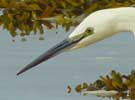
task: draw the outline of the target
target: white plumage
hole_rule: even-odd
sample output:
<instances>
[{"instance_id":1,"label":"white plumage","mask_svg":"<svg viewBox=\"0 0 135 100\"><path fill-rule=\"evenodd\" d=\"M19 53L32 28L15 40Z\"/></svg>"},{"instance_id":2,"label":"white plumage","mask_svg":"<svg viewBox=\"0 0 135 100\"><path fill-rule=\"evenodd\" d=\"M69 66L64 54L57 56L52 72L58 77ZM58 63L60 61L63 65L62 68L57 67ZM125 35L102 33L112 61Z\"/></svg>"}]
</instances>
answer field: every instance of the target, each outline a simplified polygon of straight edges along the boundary
<instances>
[{"instance_id":1,"label":"white plumage","mask_svg":"<svg viewBox=\"0 0 135 100\"><path fill-rule=\"evenodd\" d=\"M71 34L69 37L70 38L76 36L74 35L82 34L88 27L92 27L94 30L94 34L91 35L83 39L76 44L72 49L80 48L91 44L106 38L118 33L123 32L131 32L135 34L135 8L133 7L121 7L123 8L106 9L97 11L91 14L87 17L84 20Z\"/></svg>"},{"instance_id":2,"label":"white plumage","mask_svg":"<svg viewBox=\"0 0 135 100\"><path fill-rule=\"evenodd\" d=\"M94 43L98 41L102 40L115 34L122 32L131 32L135 34L135 8L133 7L124 7L120 8L117 8L100 10L95 12L91 14L82 21L75 29L68 38L63 41L52 48L50 49L42 55L26 66L20 71L16 74L18 75L35 66L53 57L62 52L75 49L81 48Z\"/></svg>"}]
</instances>

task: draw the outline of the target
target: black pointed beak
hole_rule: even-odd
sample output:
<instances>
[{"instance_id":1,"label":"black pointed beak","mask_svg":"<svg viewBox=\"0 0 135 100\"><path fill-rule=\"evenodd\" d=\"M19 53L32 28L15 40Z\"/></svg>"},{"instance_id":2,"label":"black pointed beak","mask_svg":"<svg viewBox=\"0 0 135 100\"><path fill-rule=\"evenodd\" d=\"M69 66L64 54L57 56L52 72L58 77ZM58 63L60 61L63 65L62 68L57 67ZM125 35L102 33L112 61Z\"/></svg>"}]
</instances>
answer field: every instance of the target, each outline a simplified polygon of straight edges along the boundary
<instances>
[{"instance_id":1,"label":"black pointed beak","mask_svg":"<svg viewBox=\"0 0 135 100\"><path fill-rule=\"evenodd\" d=\"M24 68L17 73L17 75L19 75L24 72L30 69L43 62L61 53L66 50L67 50L72 47L82 39L82 37L78 39L67 39L61 42L52 48L50 49L46 52L33 61L29 64L24 67Z\"/></svg>"}]
</instances>

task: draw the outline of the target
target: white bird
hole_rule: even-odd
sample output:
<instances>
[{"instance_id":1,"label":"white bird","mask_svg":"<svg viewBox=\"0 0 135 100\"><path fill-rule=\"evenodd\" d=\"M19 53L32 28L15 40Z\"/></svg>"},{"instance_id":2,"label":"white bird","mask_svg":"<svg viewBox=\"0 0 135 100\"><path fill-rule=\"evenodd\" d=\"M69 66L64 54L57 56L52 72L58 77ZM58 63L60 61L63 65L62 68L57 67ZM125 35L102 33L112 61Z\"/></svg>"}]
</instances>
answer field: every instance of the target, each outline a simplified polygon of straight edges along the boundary
<instances>
[{"instance_id":1,"label":"white bird","mask_svg":"<svg viewBox=\"0 0 135 100\"><path fill-rule=\"evenodd\" d=\"M94 43L104 39L121 32L132 32L135 36L135 8L133 7L120 7L122 8L117 8L107 9L101 10L94 12L84 19L75 29L69 36L69 37L58 44L40 56L32 62L24 67L24 68L17 73L17 75L18 75L24 72L29 69L34 67L39 64L61 53L65 51L68 51L84 47L86 47L86 46Z\"/></svg>"}]
</instances>

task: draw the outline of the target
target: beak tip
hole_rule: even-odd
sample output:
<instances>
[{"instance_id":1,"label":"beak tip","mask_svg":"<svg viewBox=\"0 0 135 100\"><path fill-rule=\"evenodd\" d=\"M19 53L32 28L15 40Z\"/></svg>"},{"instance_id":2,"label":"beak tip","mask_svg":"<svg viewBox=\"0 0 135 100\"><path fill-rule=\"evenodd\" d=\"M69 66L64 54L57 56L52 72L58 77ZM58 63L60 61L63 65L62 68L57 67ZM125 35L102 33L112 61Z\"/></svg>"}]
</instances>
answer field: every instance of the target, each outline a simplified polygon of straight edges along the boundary
<instances>
[{"instance_id":1,"label":"beak tip","mask_svg":"<svg viewBox=\"0 0 135 100\"><path fill-rule=\"evenodd\" d=\"M19 76L22 72L23 71L19 71L16 75L17 76Z\"/></svg>"},{"instance_id":2,"label":"beak tip","mask_svg":"<svg viewBox=\"0 0 135 100\"><path fill-rule=\"evenodd\" d=\"M21 75L20 74L19 71L16 75L17 76Z\"/></svg>"}]
</instances>

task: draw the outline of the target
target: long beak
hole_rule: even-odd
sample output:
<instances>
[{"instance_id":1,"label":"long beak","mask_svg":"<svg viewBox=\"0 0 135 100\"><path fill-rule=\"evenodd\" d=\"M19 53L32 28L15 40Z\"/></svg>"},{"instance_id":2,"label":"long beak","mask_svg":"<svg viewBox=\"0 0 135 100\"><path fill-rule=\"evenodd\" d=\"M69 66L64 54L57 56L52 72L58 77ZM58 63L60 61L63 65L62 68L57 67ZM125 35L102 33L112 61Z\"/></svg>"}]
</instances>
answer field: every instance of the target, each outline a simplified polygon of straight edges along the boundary
<instances>
[{"instance_id":1,"label":"long beak","mask_svg":"<svg viewBox=\"0 0 135 100\"><path fill-rule=\"evenodd\" d=\"M19 75L24 72L30 69L43 62L44 61L45 61L61 53L66 50L67 50L72 47L82 39L84 37L81 37L77 39L66 39L61 42L52 48L50 49L46 52L33 61L29 64L27 65L21 70L16 74Z\"/></svg>"}]
</instances>

